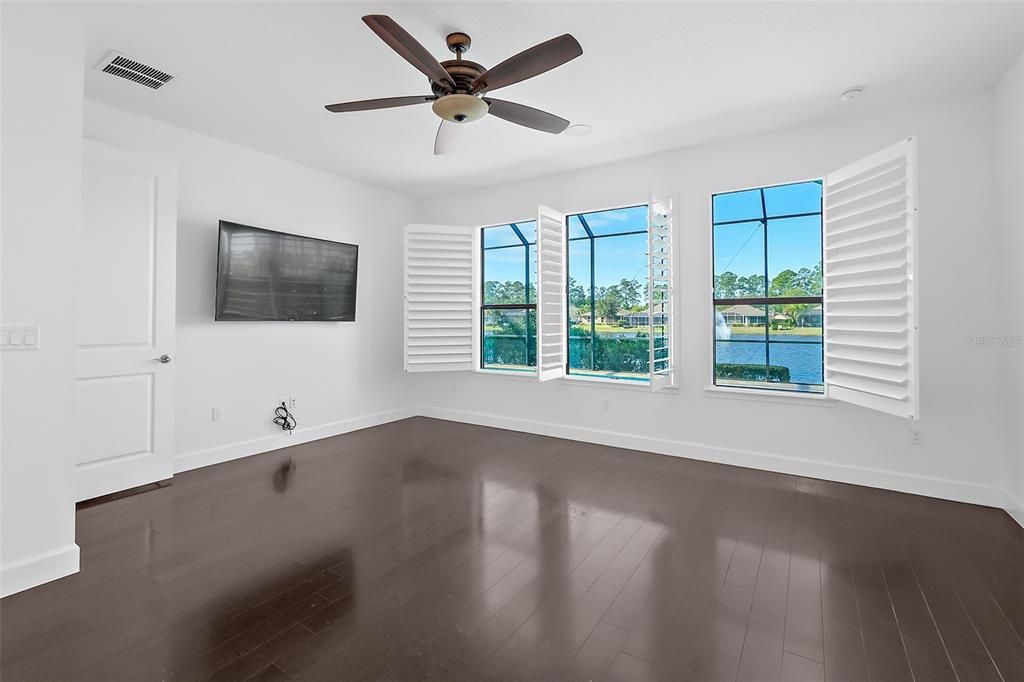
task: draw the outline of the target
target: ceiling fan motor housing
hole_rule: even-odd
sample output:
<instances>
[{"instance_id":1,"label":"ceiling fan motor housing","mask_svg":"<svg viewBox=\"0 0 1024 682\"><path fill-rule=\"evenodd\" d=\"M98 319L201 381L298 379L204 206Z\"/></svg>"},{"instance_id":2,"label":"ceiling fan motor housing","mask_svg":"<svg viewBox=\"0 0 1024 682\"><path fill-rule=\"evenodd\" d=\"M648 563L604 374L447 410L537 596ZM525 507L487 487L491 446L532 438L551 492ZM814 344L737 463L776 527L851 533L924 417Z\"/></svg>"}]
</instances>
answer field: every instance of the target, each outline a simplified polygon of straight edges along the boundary
<instances>
[{"instance_id":1,"label":"ceiling fan motor housing","mask_svg":"<svg viewBox=\"0 0 1024 682\"><path fill-rule=\"evenodd\" d=\"M481 65L461 58L461 54L468 48L468 37L463 34L452 34L449 38L449 48L458 55L457 59L445 61L440 64L451 77L456 86L454 93L448 93L432 83L432 88L437 99L432 106L433 111L442 119L456 123L465 123L481 119L488 112L488 105L480 97L469 94L474 80L486 71ZM452 36L464 36L466 43L457 43L460 49L452 48Z\"/></svg>"},{"instance_id":2,"label":"ceiling fan motor housing","mask_svg":"<svg viewBox=\"0 0 1024 682\"><path fill-rule=\"evenodd\" d=\"M486 71L484 67L472 61L460 59L441 61L441 65L451 78L455 85L454 93L469 93L476 78ZM432 82L431 87L434 96L442 96L451 90Z\"/></svg>"}]
</instances>

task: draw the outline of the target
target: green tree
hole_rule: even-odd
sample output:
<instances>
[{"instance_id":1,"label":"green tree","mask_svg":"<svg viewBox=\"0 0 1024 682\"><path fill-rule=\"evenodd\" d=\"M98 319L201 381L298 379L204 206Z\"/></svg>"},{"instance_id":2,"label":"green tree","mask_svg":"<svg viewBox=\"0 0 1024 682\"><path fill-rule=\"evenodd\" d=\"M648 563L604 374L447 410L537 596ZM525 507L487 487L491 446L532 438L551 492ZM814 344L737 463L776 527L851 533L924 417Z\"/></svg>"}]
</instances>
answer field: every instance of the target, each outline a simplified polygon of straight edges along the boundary
<instances>
[{"instance_id":1,"label":"green tree","mask_svg":"<svg viewBox=\"0 0 1024 682\"><path fill-rule=\"evenodd\" d=\"M639 282L634 279L623 279L616 286L618 290L621 304L623 307L632 309L640 303L641 299L641 288Z\"/></svg>"},{"instance_id":2,"label":"green tree","mask_svg":"<svg viewBox=\"0 0 1024 682\"><path fill-rule=\"evenodd\" d=\"M573 278L570 276L568 284L569 300L570 306L580 310L585 307L589 309L590 300L588 291Z\"/></svg>"},{"instance_id":3,"label":"green tree","mask_svg":"<svg viewBox=\"0 0 1024 682\"><path fill-rule=\"evenodd\" d=\"M788 316L795 327L798 324L800 315L817 306L814 304L804 304L794 303L781 306L782 312Z\"/></svg>"},{"instance_id":4,"label":"green tree","mask_svg":"<svg viewBox=\"0 0 1024 682\"><path fill-rule=\"evenodd\" d=\"M820 260L811 271L807 281L806 289L809 294L818 296L822 295L823 285L823 272L822 263Z\"/></svg>"},{"instance_id":5,"label":"green tree","mask_svg":"<svg viewBox=\"0 0 1024 682\"><path fill-rule=\"evenodd\" d=\"M497 297L497 292L498 282L489 280L484 283L483 294L484 303L487 304L494 303Z\"/></svg>"},{"instance_id":6,"label":"green tree","mask_svg":"<svg viewBox=\"0 0 1024 682\"><path fill-rule=\"evenodd\" d=\"M773 297L782 296L798 296L807 295L801 286L802 282L797 273L790 269L786 269L777 274L771 281L768 288L768 295Z\"/></svg>"},{"instance_id":7,"label":"green tree","mask_svg":"<svg viewBox=\"0 0 1024 682\"><path fill-rule=\"evenodd\" d=\"M765 277L759 273L746 276L741 276L737 278L736 287L736 297L760 297L765 295Z\"/></svg>"},{"instance_id":8,"label":"green tree","mask_svg":"<svg viewBox=\"0 0 1024 682\"><path fill-rule=\"evenodd\" d=\"M737 286L738 278L736 274L730 271L726 271L720 275L716 275L714 280L715 298L733 298L737 296Z\"/></svg>"},{"instance_id":9,"label":"green tree","mask_svg":"<svg viewBox=\"0 0 1024 682\"><path fill-rule=\"evenodd\" d=\"M526 295L526 290L522 281L507 281L503 282L493 281L485 281L484 286L484 302L488 304L522 304L527 302ZM531 283L530 288L530 301L535 302L535 288Z\"/></svg>"},{"instance_id":10,"label":"green tree","mask_svg":"<svg viewBox=\"0 0 1024 682\"><path fill-rule=\"evenodd\" d=\"M623 305L621 293L617 284L606 288L602 287L599 291L595 302L596 312L597 316L604 318L607 322L613 320Z\"/></svg>"}]
</instances>

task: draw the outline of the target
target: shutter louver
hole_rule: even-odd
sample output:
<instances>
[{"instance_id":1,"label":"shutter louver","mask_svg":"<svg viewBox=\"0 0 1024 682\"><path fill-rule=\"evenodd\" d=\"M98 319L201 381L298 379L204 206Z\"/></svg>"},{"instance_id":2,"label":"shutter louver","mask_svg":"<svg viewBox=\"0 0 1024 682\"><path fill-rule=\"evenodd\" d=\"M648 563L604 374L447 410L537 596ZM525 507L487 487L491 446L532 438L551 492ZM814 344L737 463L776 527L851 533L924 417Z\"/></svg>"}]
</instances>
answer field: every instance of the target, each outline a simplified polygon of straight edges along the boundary
<instances>
[{"instance_id":1,"label":"shutter louver","mask_svg":"<svg viewBox=\"0 0 1024 682\"><path fill-rule=\"evenodd\" d=\"M473 370L474 317L473 276L474 240L472 230L465 227L409 224L405 230L404 285L405 328L404 340L405 356L405 371L412 372Z\"/></svg>"},{"instance_id":2,"label":"shutter louver","mask_svg":"<svg viewBox=\"0 0 1024 682\"><path fill-rule=\"evenodd\" d=\"M824 253L825 375L830 397L914 420L918 417L917 298L915 270L916 216L915 150L913 137L829 175L825 185Z\"/></svg>"},{"instance_id":3,"label":"shutter louver","mask_svg":"<svg viewBox=\"0 0 1024 682\"><path fill-rule=\"evenodd\" d=\"M674 385L673 320L673 215L671 201L652 197L648 206L649 230L648 316L650 347L650 387L655 391Z\"/></svg>"},{"instance_id":4,"label":"shutter louver","mask_svg":"<svg viewBox=\"0 0 1024 682\"><path fill-rule=\"evenodd\" d=\"M564 376L567 359L566 348L567 297L565 271L565 215L541 205L538 209L537 232L537 359L539 380L543 382Z\"/></svg>"}]
</instances>

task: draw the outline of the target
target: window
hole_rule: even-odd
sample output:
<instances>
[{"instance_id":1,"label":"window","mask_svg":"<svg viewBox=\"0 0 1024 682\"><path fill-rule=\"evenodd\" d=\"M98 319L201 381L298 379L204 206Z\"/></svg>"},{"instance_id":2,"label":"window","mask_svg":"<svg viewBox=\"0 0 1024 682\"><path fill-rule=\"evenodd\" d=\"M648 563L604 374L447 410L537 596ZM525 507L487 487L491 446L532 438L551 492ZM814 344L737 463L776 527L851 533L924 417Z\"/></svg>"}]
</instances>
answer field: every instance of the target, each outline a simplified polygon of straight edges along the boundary
<instances>
[{"instance_id":1,"label":"window","mask_svg":"<svg viewBox=\"0 0 1024 682\"><path fill-rule=\"evenodd\" d=\"M648 382L650 377L650 324L648 307L649 237L647 204L567 216L567 284L569 301L568 374Z\"/></svg>"},{"instance_id":2,"label":"window","mask_svg":"<svg viewBox=\"0 0 1024 682\"><path fill-rule=\"evenodd\" d=\"M718 385L823 393L822 220L822 182L812 181L717 194L712 199L714 315L714 383Z\"/></svg>"},{"instance_id":3,"label":"window","mask_svg":"<svg viewBox=\"0 0 1024 682\"><path fill-rule=\"evenodd\" d=\"M481 342L480 367L486 369L531 372L536 370L536 287L537 269L536 220L481 228Z\"/></svg>"}]
</instances>

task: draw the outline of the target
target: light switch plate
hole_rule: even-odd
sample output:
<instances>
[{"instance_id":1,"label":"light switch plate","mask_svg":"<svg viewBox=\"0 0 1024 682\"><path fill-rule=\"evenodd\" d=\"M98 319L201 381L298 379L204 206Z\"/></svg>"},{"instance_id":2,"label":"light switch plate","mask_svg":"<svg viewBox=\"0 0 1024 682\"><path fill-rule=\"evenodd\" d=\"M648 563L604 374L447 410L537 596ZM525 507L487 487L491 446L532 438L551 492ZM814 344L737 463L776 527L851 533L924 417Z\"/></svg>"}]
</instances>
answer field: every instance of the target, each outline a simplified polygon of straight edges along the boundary
<instances>
[{"instance_id":1,"label":"light switch plate","mask_svg":"<svg viewBox=\"0 0 1024 682\"><path fill-rule=\"evenodd\" d=\"M0 328L0 350L4 351L21 350L38 350L39 346L39 327L36 325L5 325Z\"/></svg>"}]
</instances>

